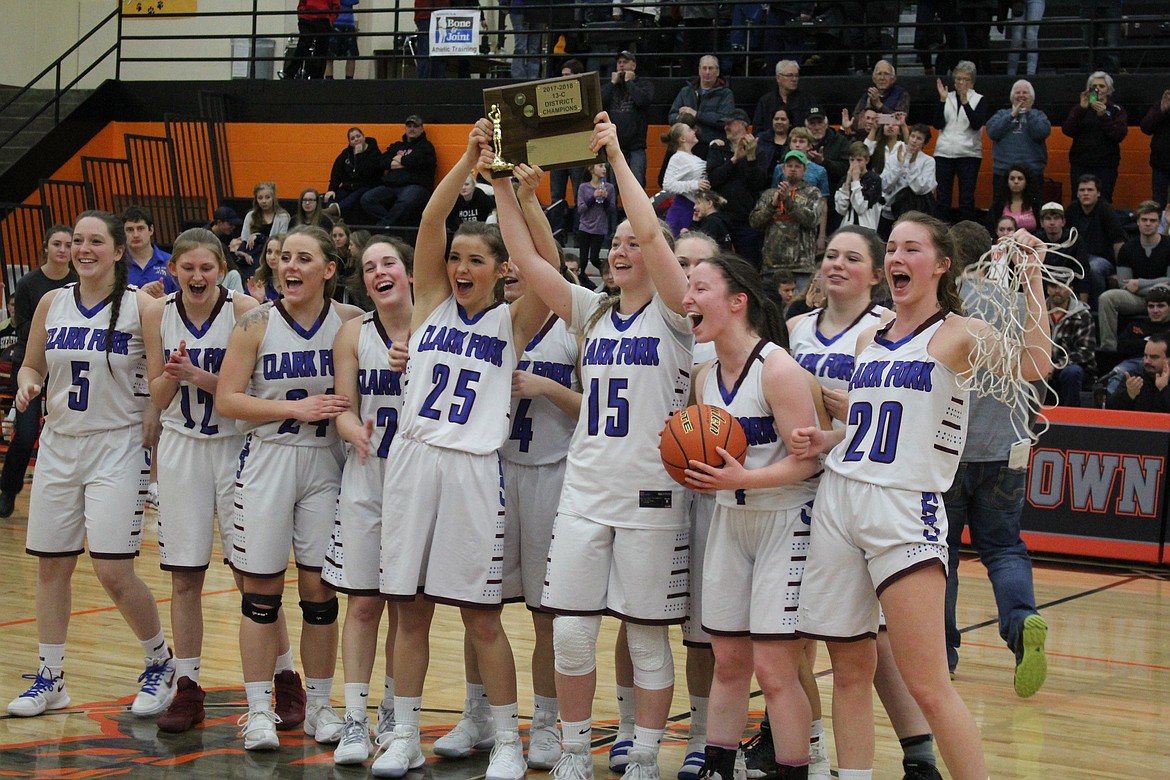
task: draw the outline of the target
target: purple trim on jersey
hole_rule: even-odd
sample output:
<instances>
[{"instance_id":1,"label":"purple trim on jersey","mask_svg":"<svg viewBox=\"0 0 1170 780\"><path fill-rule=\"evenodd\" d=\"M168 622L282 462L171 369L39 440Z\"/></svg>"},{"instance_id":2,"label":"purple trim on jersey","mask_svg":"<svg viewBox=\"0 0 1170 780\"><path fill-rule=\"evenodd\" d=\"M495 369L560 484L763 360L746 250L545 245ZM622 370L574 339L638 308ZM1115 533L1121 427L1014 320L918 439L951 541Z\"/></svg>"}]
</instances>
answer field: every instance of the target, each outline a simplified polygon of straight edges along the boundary
<instances>
[{"instance_id":1,"label":"purple trim on jersey","mask_svg":"<svg viewBox=\"0 0 1170 780\"><path fill-rule=\"evenodd\" d=\"M229 296L229 290L220 286L218 299L214 303L208 318L202 326L197 326L192 323L187 314L181 293L174 298L177 312L188 331L196 338L202 338L208 331L222 309Z\"/></svg>"},{"instance_id":2,"label":"purple trim on jersey","mask_svg":"<svg viewBox=\"0 0 1170 780\"><path fill-rule=\"evenodd\" d=\"M825 309L818 310L816 314L816 324L813 332L820 343L825 346L831 346L840 338L856 326L865 318L871 315L876 316L873 303L871 306L860 314L853 322L834 336L830 337L824 336L820 329L820 324L825 313Z\"/></svg>"},{"instance_id":3,"label":"purple trim on jersey","mask_svg":"<svg viewBox=\"0 0 1170 780\"><path fill-rule=\"evenodd\" d=\"M497 301L479 312L473 317L468 316L463 306L457 303L457 312L460 319L465 325L474 325L485 315L490 311L501 305L506 305L501 301Z\"/></svg>"},{"instance_id":4,"label":"purple trim on jersey","mask_svg":"<svg viewBox=\"0 0 1170 780\"><path fill-rule=\"evenodd\" d=\"M525 348L525 352L535 349L543 339L551 330L554 326L558 318L557 315L551 315L539 331L534 335L532 339Z\"/></svg>"},{"instance_id":5,"label":"purple trim on jersey","mask_svg":"<svg viewBox=\"0 0 1170 780\"><path fill-rule=\"evenodd\" d=\"M724 404L732 403L744 380L748 375L752 363L757 360L763 361L760 354L764 346L768 343L767 339L760 338L745 361L744 367L731 390L725 390L722 378L721 364L717 363L716 368L717 385Z\"/></svg>"},{"instance_id":6,"label":"purple trim on jersey","mask_svg":"<svg viewBox=\"0 0 1170 780\"><path fill-rule=\"evenodd\" d=\"M324 306L320 314L312 325L307 329L303 328L291 315L284 306L282 299L272 303L290 327L295 332L303 338L307 340L312 338L324 322L332 307L332 302L329 298L324 301Z\"/></svg>"},{"instance_id":7,"label":"purple trim on jersey","mask_svg":"<svg viewBox=\"0 0 1170 780\"><path fill-rule=\"evenodd\" d=\"M875 590L876 595L880 598L885 589L899 580L919 570L938 566L942 568L945 576L946 569L945 565L941 559L937 557L931 557L920 560L909 566L894 573L880 583ZM945 545L938 545L941 546L945 548Z\"/></svg>"},{"instance_id":8,"label":"purple trim on jersey","mask_svg":"<svg viewBox=\"0 0 1170 780\"><path fill-rule=\"evenodd\" d=\"M393 341L376 312L371 312L372 321L374 322L376 330L380 338L388 350L392 345Z\"/></svg>"},{"instance_id":9,"label":"purple trim on jersey","mask_svg":"<svg viewBox=\"0 0 1170 780\"><path fill-rule=\"evenodd\" d=\"M110 298L104 299L92 309L88 309L82 304L79 285L73 285L73 295L76 306L80 313L88 319L92 318L102 311L104 307L110 303ZM111 322L111 327L114 325Z\"/></svg>"},{"instance_id":10,"label":"purple trim on jersey","mask_svg":"<svg viewBox=\"0 0 1170 780\"><path fill-rule=\"evenodd\" d=\"M653 301L653 298L627 318L623 319L618 311L618 305L611 307L611 320L614 327L620 332L624 332L630 328L636 320L646 309Z\"/></svg>"},{"instance_id":11,"label":"purple trim on jersey","mask_svg":"<svg viewBox=\"0 0 1170 780\"><path fill-rule=\"evenodd\" d=\"M911 333L896 342L889 341L884 334L888 332L896 322L896 317L879 330L875 336L875 343L885 347L890 350L896 349L904 345L933 325L937 322L945 319L949 312L941 310L931 316Z\"/></svg>"}]
</instances>

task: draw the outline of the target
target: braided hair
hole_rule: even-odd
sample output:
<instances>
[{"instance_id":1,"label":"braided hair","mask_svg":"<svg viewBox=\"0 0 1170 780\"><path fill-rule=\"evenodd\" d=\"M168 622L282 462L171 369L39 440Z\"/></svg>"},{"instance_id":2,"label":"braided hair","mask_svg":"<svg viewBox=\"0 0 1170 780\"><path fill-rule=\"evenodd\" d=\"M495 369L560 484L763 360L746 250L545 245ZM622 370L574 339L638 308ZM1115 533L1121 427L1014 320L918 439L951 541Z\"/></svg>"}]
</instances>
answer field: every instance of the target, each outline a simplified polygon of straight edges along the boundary
<instances>
[{"instance_id":1,"label":"braided hair","mask_svg":"<svg viewBox=\"0 0 1170 780\"><path fill-rule=\"evenodd\" d=\"M699 264L711 264L719 269L731 294L746 294L748 304L746 314L749 327L761 337L788 349L789 340L787 327L779 309L766 292L759 271L747 261L737 255L730 253L722 253L700 260Z\"/></svg>"},{"instance_id":2,"label":"braided hair","mask_svg":"<svg viewBox=\"0 0 1170 780\"><path fill-rule=\"evenodd\" d=\"M127 263L124 252L122 257L114 262L114 283L113 288L105 300L111 306L109 324L106 335L105 352L107 367L112 372L110 357L114 341L113 335L116 330L125 291L129 288ZM74 227L86 218L94 218L103 222L111 236L115 249L126 247L126 236L122 219L111 213L99 210L88 210L79 214Z\"/></svg>"}]
</instances>

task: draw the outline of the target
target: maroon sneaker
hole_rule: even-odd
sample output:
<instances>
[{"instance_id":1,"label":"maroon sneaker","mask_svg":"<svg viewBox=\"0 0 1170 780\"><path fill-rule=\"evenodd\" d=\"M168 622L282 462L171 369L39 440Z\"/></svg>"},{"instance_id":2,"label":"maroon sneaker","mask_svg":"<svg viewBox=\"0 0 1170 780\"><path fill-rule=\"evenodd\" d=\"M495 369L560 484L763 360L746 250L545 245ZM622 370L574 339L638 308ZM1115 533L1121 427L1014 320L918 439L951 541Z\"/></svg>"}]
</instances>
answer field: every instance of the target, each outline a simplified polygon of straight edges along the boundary
<instances>
[{"instance_id":1,"label":"maroon sneaker","mask_svg":"<svg viewBox=\"0 0 1170 780\"><path fill-rule=\"evenodd\" d=\"M205 719L205 710L204 705L205 693L197 683L187 677L183 677L178 680L176 693L168 708L157 720L158 728L162 731L173 733L180 733L188 730Z\"/></svg>"},{"instance_id":2,"label":"maroon sneaker","mask_svg":"<svg viewBox=\"0 0 1170 780\"><path fill-rule=\"evenodd\" d=\"M301 726L305 718L306 706L306 694L299 674L291 670L277 673L274 679L275 704L274 709L279 718L277 722L277 729L283 731L295 729Z\"/></svg>"}]
</instances>

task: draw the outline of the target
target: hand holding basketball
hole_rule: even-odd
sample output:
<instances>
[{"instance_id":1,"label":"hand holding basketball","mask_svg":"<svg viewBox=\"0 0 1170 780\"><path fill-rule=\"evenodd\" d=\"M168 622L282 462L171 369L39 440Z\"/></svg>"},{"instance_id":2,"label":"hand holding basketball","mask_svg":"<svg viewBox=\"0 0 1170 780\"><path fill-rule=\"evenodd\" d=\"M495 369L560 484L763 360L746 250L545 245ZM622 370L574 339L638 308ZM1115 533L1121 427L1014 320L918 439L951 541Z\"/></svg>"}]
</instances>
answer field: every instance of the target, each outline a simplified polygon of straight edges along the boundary
<instances>
[{"instance_id":1,"label":"hand holding basketball","mask_svg":"<svg viewBox=\"0 0 1170 780\"><path fill-rule=\"evenodd\" d=\"M675 414L667 423L662 433L660 444L660 452L664 467L670 476L678 483L690 487L705 490L719 489L717 483L725 480L711 480L711 472L721 469L727 460L735 460L741 465L746 456L747 446L746 435L741 425L725 409L707 405L693 405ZM697 461L710 467L701 471L692 468L691 461ZM688 483L688 470L695 479Z\"/></svg>"}]
</instances>

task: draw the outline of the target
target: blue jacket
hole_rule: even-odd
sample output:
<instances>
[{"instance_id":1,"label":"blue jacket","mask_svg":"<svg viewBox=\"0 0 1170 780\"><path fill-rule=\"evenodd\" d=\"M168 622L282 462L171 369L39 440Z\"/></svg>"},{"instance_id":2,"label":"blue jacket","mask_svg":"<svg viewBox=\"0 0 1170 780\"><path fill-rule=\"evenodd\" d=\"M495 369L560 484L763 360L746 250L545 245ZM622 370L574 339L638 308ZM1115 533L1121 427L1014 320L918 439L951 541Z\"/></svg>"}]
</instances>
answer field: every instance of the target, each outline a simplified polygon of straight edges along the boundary
<instances>
[{"instance_id":1,"label":"blue jacket","mask_svg":"<svg viewBox=\"0 0 1170 780\"><path fill-rule=\"evenodd\" d=\"M1014 164L1024 165L1038 174L1042 173L1047 164L1048 156L1046 141L1051 132L1051 123L1047 115L1035 108L1012 117L1011 109L1005 108L994 113L984 126L987 134L992 143L993 174L1006 175L1008 168Z\"/></svg>"}]
</instances>

